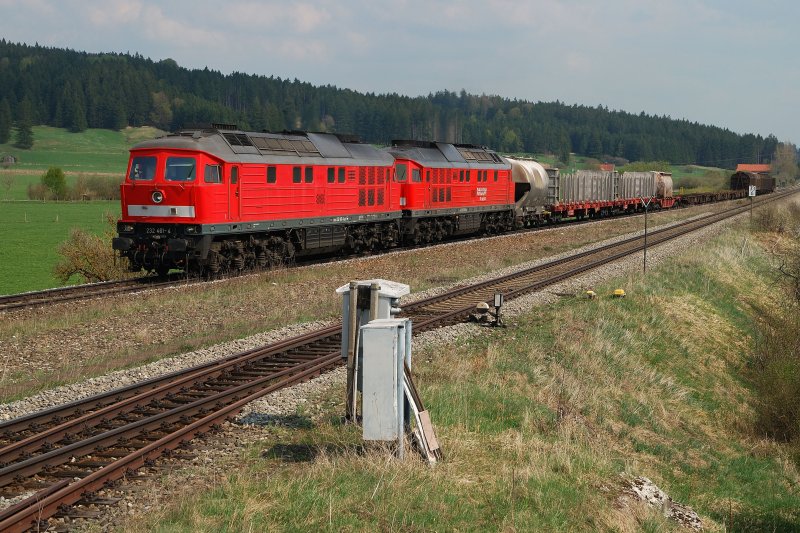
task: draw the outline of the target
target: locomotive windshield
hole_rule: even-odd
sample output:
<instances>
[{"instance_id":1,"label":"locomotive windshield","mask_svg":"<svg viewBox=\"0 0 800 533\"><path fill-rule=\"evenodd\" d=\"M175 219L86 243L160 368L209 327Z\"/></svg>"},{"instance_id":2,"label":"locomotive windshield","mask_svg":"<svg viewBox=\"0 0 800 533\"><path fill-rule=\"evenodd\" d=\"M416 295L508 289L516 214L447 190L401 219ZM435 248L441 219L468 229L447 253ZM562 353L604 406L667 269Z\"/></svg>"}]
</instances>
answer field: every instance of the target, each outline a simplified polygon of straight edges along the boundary
<instances>
[{"instance_id":1,"label":"locomotive windshield","mask_svg":"<svg viewBox=\"0 0 800 533\"><path fill-rule=\"evenodd\" d=\"M149 156L145 157L140 156L133 159L130 169L129 180L139 180L146 181L153 180L155 175L156 163L156 157Z\"/></svg>"},{"instance_id":2,"label":"locomotive windshield","mask_svg":"<svg viewBox=\"0 0 800 533\"><path fill-rule=\"evenodd\" d=\"M165 177L166 181L194 181L195 177L195 170L196 162L194 158L188 157L169 157L166 164Z\"/></svg>"}]
</instances>

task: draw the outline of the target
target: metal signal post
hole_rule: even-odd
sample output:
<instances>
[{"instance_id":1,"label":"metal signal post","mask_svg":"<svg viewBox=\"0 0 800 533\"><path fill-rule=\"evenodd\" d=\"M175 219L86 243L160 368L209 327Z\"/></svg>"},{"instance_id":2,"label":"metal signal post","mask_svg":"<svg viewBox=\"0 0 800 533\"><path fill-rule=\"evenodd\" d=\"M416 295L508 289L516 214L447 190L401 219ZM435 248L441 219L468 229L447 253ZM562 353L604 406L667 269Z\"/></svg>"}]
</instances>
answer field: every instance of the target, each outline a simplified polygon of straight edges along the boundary
<instances>
[{"instance_id":1,"label":"metal signal post","mask_svg":"<svg viewBox=\"0 0 800 533\"><path fill-rule=\"evenodd\" d=\"M653 199L653 197L649 197L646 201L642 196L640 199L645 208L645 216L644 239L644 245L643 268L643 272L646 273L647 255L647 239L648 217L648 210L649 206Z\"/></svg>"}]
</instances>

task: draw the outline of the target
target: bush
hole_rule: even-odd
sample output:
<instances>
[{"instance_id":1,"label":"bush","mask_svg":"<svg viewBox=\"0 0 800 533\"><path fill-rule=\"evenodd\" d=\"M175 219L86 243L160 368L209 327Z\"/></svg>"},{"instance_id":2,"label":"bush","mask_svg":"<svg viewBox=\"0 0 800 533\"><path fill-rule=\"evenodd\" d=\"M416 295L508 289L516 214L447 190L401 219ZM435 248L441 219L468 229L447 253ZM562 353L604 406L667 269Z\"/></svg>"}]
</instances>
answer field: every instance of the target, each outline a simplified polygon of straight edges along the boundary
<instances>
[{"instance_id":1,"label":"bush","mask_svg":"<svg viewBox=\"0 0 800 533\"><path fill-rule=\"evenodd\" d=\"M41 183L50 191L51 197L57 200L66 199L67 195L67 189L66 178L63 170L57 167L50 167L46 173L41 176Z\"/></svg>"},{"instance_id":2,"label":"bush","mask_svg":"<svg viewBox=\"0 0 800 533\"><path fill-rule=\"evenodd\" d=\"M42 183L36 184L29 184L27 190L27 195L30 200L36 200L43 201L51 198L50 193L48 188Z\"/></svg>"},{"instance_id":3,"label":"bush","mask_svg":"<svg viewBox=\"0 0 800 533\"><path fill-rule=\"evenodd\" d=\"M82 281L93 282L123 279L132 275L127 270L125 261L117 258L110 244L113 237L116 233L116 219L114 215L106 214L106 219L108 227L103 236L98 236L76 228L72 230L69 239L61 244L57 250L60 258L53 271L55 276L63 283L67 283L72 277L77 275Z\"/></svg>"},{"instance_id":4,"label":"bush","mask_svg":"<svg viewBox=\"0 0 800 533\"><path fill-rule=\"evenodd\" d=\"M800 318L791 311L786 317L770 317L754 357L753 374L753 383L758 396L758 403L756 407L758 429L759 433L784 442L797 442L800 438Z\"/></svg>"},{"instance_id":5,"label":"bush","mask_svg":"<svg viewBox=\"0 0 800 533\"><path fill-rule=\"evenodd\" d=\"M782 303L778 312L772 315L766 314L761 330L761 339L753 356L752 379L758 398L756 413L759 432L777 440L794 443L800 451L800 312L800 246L794 238L778 240L781 247L780 252L775 252L776 257L778 286L784 289L784 295L779 297ZM792 232L795 236L800 230L800 206L795 202L785 208L760 210L756 219L756 227L761 230L779 233Z\"/></svg>"}]
</instances>

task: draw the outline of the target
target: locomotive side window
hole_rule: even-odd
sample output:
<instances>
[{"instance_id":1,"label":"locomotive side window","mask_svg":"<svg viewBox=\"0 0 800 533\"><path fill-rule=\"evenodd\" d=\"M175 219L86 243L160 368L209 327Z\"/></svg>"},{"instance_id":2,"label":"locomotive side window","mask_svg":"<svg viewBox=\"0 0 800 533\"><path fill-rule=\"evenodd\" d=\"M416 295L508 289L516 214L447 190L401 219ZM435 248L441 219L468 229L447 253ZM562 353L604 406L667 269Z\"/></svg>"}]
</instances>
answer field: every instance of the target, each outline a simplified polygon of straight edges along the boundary
<instances>
[{"instance_id":1,"label":"locomotive side window","mask_svg":"<svg viewBox=\"0 0 800 533\"><path fill-rule=\"evenodd\" d=\"M237 184L238 182L239 172L239 168L234 166L231 170L231 183L233 184Z\"/></svg>"},{"instance_id":2,"label":"locomotive side window","mask_svg":"<svg viewBox=\"0 0 800 533\"><path fill-rule=\"evenodd\" d=\"M407 174L408 168L406 164L402 163L398 163L396 166L396 171L395 178L397 182L405 182Z\"/></svg>"},{"instance_id":3,"label":"locomotive side window","mask_svg":"<svg viewBox=\"0 0 800 533\"><path fill-rule=\"evenodd\" d=\"M498 180L498 171L495 170L494 173L494 181L497 182Z\"/></svg>"},{"instance_id":4,"label":"locomotive side window","mask_svg":"<svg viewBox=\"0 0 800 533\"><path fill-rule=\"evenodd\" d=\"M194 158L186 157L168 157L166 162L165 179L168 181L194 181L195 177L195 170L196 162Z\"/></svg>"},{"instance_id":5,"label":"locomotive side window","mask_svg":"<svg viewBox=\"0 0 800 533\"><path fill-rule=\"evenodd\" d=\"M412 182L416 183L420 183L421 181L421 177L419 169L413 169L412 172ZM430 171L428 171L429 175Z\"/></svg>"},{"instance_id":6,"label":"locomotive side window","mask_svg":"<svg viewBox=\"0 0 800 533\"><path fill-rule=\"evenodd\" d=\"M301 167L293 167L293 175L292 179L293 183L301 183L302 179L302 171Z\"/></svg>"},{"instance_id":7,"label":"locomotive side window","mask_svg":"<svg viewBox=\"0 0 800 533\"><path fill-rule=\"evenodd\" d=\"M338 171L338 182L340 183L344 183L345 181L345 169L343 168L339 168Z\"/></svg>"},{"instance_id":8,"label":"locomotive side window","mask_svg":"<svg viewBox=\"0 0 800 533\"><path fill-rule=\"evenodd\" d=\"M335 182L335 178L336 170L334 167L329 167L327 170L327 182L329 183L333 183Z\"/></svg>"},{"instance_id":9,"label":"locomotive side window","mask_svg":"<svg viewBox=\"0 0 800 533\"><path fill-rule=\"evenodd\" d=\"M276 183L277 177L277 167L273 166L268 166L267 168L266 175L266 179L267 183Z\"/></svg>"},{"instance_id":10,"label":"locomotive side window","mask_svg":"<svg viewBox=\"0 0 800 533\"><path fill-rule=\"evenodd\" d=\"M305 170L305 183L312 183L313 181L313 167L306 167Z\"/></svg>"},{"instance_id":11,"label":"locomotive side window","mask_svg":"<svg viewBox=\"0 0 800 533\"><path fill-rule=\"evenodd\" d=\"M156 164L156 157L152 156L140 156L134 158L131 165L129 177L130 180L150 181L154 179Z\"/></svg>"},{"instance_id":12,"label":"locomotive side window","mask_svg":"<svg viewBox=\"0 0 800 533\"><path fill-rule=\"evenodd\" d=\"M206 164L204 171L204 183L221 183L221 170L220 165L216 165Z\"/></svg>"}]
</instances>

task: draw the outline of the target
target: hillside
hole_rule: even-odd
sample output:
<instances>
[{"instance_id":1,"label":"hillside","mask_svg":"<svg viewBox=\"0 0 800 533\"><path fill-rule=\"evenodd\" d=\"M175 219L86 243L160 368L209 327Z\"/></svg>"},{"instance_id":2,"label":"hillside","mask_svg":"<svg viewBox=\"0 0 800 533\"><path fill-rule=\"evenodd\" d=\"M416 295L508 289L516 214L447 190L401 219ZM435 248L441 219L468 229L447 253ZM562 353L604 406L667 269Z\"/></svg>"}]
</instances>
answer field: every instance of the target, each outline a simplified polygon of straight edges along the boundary
<instances>
[{"instance_id":1,"label":"hillside","mask_svg":"<svg viewBox=\"0 0 800 533\"><path fill-rule=\"evenodd\" d=\"M236 73L225 75L210 69L186 70L170 59L157 62L133 54L94 54L54 48L16 44L0 40L0 143L10 134L10 122L68 128L74 132L92 128L119 130L127 126L151 125L169 131L193 123L228 122L253 130L303 129L357 134L368 142L383 143L399 138L429 139L480 144L505 152L552 153L565 160L570 152L600 158L622 158L628 160L667 160L674 164L698 164L733 168L738 162L757 162L759 154L771 157L779 141L773 136L738 134L722 128L663 117L614 111L602 106L569 105L559 102L529 102L493 96L441 91L416 99L396 94L364 94L332 86L316 86L300 81Z\"/></svg>"}]
</instances>

